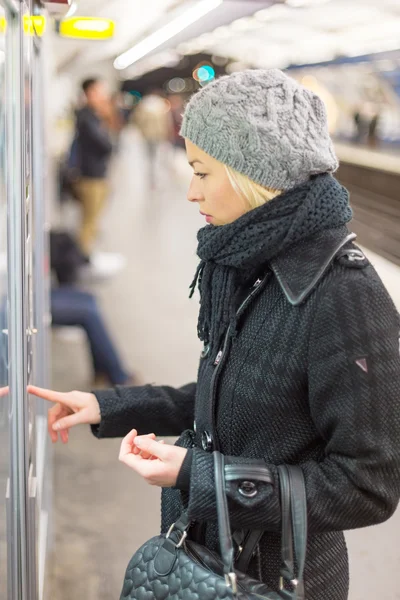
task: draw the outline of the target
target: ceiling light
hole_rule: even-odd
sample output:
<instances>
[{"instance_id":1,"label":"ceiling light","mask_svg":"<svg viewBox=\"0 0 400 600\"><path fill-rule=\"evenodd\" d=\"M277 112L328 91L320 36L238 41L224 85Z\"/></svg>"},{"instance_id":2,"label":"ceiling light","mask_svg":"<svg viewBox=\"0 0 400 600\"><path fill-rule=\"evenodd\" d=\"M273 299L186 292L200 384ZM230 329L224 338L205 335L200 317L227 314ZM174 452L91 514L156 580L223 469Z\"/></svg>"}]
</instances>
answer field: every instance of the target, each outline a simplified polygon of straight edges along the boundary
<instances>
[{"instance_id":1,"label":"ceiling light","mask_svg":"<svg viewBox=\"0 0 400 600\"><path fill-rule=\"evenodd\" d=\"M111 19L88 17L74 17L61 20L59 27L59 32L62 37L97 40L102 40L111 38L114 34L115 23Z\"/></svg>"},{"instance_id":2,"label":"ceiling light","mask_svg":"<svg viewBox=\"0 0 400 600\"><path fill-rule=\"evenodd\" d=\"M203 47L195 44L192 45L191 44L187 50L186 50L185 54L188 55L195 55L200 53L203 49Z\"/></svg>"},{"instance_id":3,"label":"ceiling light","mask_svg":"<svg viewBox=\"0 0 400 600\"><path fill-rule=\"evenodd\" d=\"M364 46L363 54L370 54L382 52L386 51L399 50L400 44L398 38L390 38L384 39L371 41Z\"/></svg>"},{"instance_id":4,"label":"ceiling light","mask_svg":"<svg viewBox=\"0 0 400 600\"><path fill-rule=\"evenodd\" d=\"M263 26L257 20L249 18L250 17L246 17L233 21L230 27L234 31L247 31L256 27L258 27Z\"/></svg>"},{"instance_id":5,"label":"ceiling light","mask_svg":"<svg viewBox=\"0 0 400 600\"><path fill-rule=\"evenodd\" d=\"M181 55L175 51L171 49L172 50L166 50L163 52L159 54L159 63L164 67L172 68L176 68L179 64L181 61Z\"/></svg>"},{"instance_id":6,"label":"ceiling light","mask_svg":"<svg viewBox=\"0 0 400 600\"><path fill-rule=\"evenodd\" d=\"M293 16L293 13L291 9L288 5L284 4L274 4L267 9L269 11L271 20L272 19L281 19L285 18L289 16Z\"/></svg>"},{"instance_id":7,"label":"ceiling light","mask_svg":"<svg viewBox=\"0 0 400 600\"><path fill-rule=\"evenodd\" d=\"M243 17L242 19L238 19L232 23L231 22L230 29L233 31L250 31L253 29L259 29L264 26L260 21L251 17Z\"/></svg>"},{"instance_id":8,"label":"ceiling light","mask_svg":"<svg viewBox=\"0 0 400 600\"><path fill-rule=\"evenodd\" d=\"M187 51L188 50L190 49L190 43L186 42L178 45L176 49L178 53L185 55Z\"/></svg>"},{"instance_id":9,"label":"ceiling light","mask_svg":"<svg viewBox=\"0 0 400 600\"><path fill-rule=\"evenodd\" d=\"M227 26L222 26L218 27L212 32L213 36L217 39L226 39L231 37L232 33L229 27Z\"/></svg>"},{"instance_id":10,"label":"ceiling light","mask_svg":"<svg viewBox=\"0 0 400 600\"><path fill-rule=\"evenodd\" d=\"M286 0L286 4L289 6L296 8L303 7L307 7L326 4L327 3L331 1L332 0Z\"/></svg>"},{"instance_id":11,"label":"ceiling light","mask_svg":"<svg viewBox=\"0 0 400 600\"><path fill-rule=\"evenodd\" d=\"M248 67L248 65L242 62L238 61L227 64L226 69L225 69L228 74L231 74L235 72L246 70Z\"/></svg>"},{"instance_id":12,"label":"ceiling light","mask_svg":"<svg viewBox=\"0 0 400 600\"><path fill-rule=\"evenodd\" d=\"M214 45L216 41L213 35L209 33L206 33L199 36L198 40L199 44L201 44L203 48Z\"/></svg>"},{"instance_id":13,"label":"ceiling light","mask_svg":"<svg viewBox=\"0 0 400 600\"><path fill-rule=\"evenodd\" d=\"M178 46L177 51L184 54L196 54L203 50L204 49L204 45L200 38L196 38L184 43L183 43Z\"/></svg>"},{"instance_id":14,"label":"ceiling light","mask_svg":"<svg viewBox=\"0 0 400 600\"><path fill-rule=\"evenodd\" d=\"M261 21L261 22L270 20L273 15L270 11L270 8L265 8L267 9L263 9L255 13L254 17L259 21Z\"/></svg>"},{"instance_id":15,"label":"ceiling light","mask_svg":"<svg viewBox=\"0 0 400 600\"><path fill-rule=\"evenodd\" d=\"M176 68L182 57L173 50L165 50L148 57L147 57L131 67L128 72L128 78L140 77L149 72L165 67Z\"/></svg>"},{"instance_id":16,"label":"ceiling light","mask_svg":"<svg viewBox=\"0 0 400 600\"><path fill-rule=\"evenodd\" d=\"M217 66L221 67L226 66L226 65L229 61L229 59L228 58L223 56L213 55L211 58L212 62Z\"/></svg>"},{"instance_id":17,"label":"ceiling light","mask_svg":"<svg viewBox=\"0 0 400 600\"><path fill-rule=\"evenodd\" d=\"M222 4L224 0L201 0L201 1L140 42L116 58L114 62L114 67L119 70L124 69L136 62L145 56L201 18Z\"/></svg>"},{"instance_id":18,"label":"ceiling light","mask_svg":"<svg viewBox=\"0 0 400 600\"><path fill-rule=\"evenodd\" d=\"M182 78L173 78L168 82L167 86L170 91L174 93L181 93L185 90L186 84L184 79Z\"/></svg>"}]
</instances>

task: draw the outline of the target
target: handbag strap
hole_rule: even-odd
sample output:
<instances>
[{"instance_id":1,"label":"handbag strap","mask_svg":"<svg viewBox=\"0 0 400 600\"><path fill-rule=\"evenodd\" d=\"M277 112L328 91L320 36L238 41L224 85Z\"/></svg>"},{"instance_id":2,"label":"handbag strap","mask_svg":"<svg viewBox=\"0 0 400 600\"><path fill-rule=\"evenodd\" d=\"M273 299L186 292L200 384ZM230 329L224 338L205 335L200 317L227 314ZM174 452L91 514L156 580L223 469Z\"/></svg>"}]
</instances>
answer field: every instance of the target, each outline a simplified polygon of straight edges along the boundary
<instances>
[{"instance_id":1,"label":"handbag strap","mask_svg":"<svg viewBox=\"0 0 400 600\"><path fill-rule=\"evenodd\" d=\"M307 502L304 475L302 469L297 466L289 467L289 475L291 479L292 493L292 512L294 523L294 543L298 564L298 573L297 592L299 600L304 600L305 596L304 583L304 572L306 559L307 545L307 534L308 530L307 521Z\"/></svg>"},{"instance_id":2,"label":"handbag strap","mask_svg":"<svg viewBox=\"0 0 400 600\"><path fill-rule=\"evenodd\" d=\"M297 466L283 465L278 467L281 499L282 521L282 544L281 589L283 589L283 580L288 580L296 587L296 600L304 600L304 584L303 580L307 543L307 514L304 476L301 468ZM221 557L224 565L224 574L227 583L235 595L237 592L236 575L234 571L234 549L231 532L227 498L225 490L224 464L224 457L219 451L213 451L217 511ZM295 562L297 566L297 579L295 575Z\"/></svg>"},{"instance_id":3,"label":"handbag strap","mask_svg":"<svg viewBox=\"0 0 400 600\"><path fill-rule=\"evenodd\" d=\"M216 495L217 510L219 534L220 550L224 566L224 574L227 581L235 579L234 572L234 549L231 532L227 499L225 491L225 484L224 469L225 465L224 456L218 451L213 451L214 465L214 471Z\"/></svg>"},{"instance_id":4,"label":"handbag strap","mask_svg":"<svg viewBox=\"0 0 400 600\"><path fill-rule=\"evenodd\" d=\"M235 561L235 566L237 570L246 573L250 562L261 539L264 533L264 530L248 530L242 537L238 544L240 549L239 554ZM235 532L234 534L234 540L235 538Z\"/></svg>"},{"instance_id":5,"label":"handbag strap","mask_svg":"<svg viewBox=\"0 0 400 600\"><path fill-rule=\"evenodd\" d=\"M304 600L304 572L307 544L307 510L305 486L303 471L299 466L287 465L280 465L278 469L281 495L282 517L282 541L281 552L282 556L281 579L281 585L283 589L283 578L289 581L296 586L296 600ZM297 565L297 579L295 575L295 561Z\"/></svg>"},{"instance_id":6,"label":"handbag strap","mask_svg":"<svg viewBox=\"0 0 400 600\"><path fill-rule=\"evenodd\" d=\"M293 532L292 524L291 503L291 497L290 480L286 467L278 467L281 502L281 524L282 528L281 541L281 557L282 561L280 573L281 575L281 587L284 579L289 581L295 578L294 569Z\"/></svg>"}]
</instances>

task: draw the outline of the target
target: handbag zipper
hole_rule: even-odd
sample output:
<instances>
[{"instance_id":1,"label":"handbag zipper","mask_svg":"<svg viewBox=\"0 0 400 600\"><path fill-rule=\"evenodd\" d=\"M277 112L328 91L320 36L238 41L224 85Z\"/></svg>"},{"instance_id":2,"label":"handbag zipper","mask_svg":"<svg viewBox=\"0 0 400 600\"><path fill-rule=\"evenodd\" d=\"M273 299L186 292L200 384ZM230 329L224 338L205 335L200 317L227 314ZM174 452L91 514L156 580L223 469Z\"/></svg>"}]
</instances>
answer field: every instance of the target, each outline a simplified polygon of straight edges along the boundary
<instances>
[{"instance_id":1,"label":"handbag zipper","mask_svg":"<svg viewBox=\"0 0 400 600\"><path fill-rule=\"evenodd\" d=\"M193 559L194 562L205 569L211 573L215 573L204 561L194 548L190 547L185 543L185 550L188 556ZM221 557L215 552L207 548L206 547L207 552L221 564ZM237 587L243 592L247 591L239 581L237 581ZM216 573L214 574L217 576L219 575ZM220 576L223 577L223 575Z\"/></svg>"},{"instance_id":2,"label":"handbag zipper","mask_svg":"<svg viewBox=\"0 0 400 600\"><path fill-rule=\"evenodd\" d=\"M195 563L201 566L210 572L213 572L209 566L208 566L197 552L197 551L188 545L185 544L185 550L188 555L189 556L193 559ZM214 553L211 550L207 549L207 550L214 558L218 558L219 561L221 559Z\"/></svg>"}]
</instances>

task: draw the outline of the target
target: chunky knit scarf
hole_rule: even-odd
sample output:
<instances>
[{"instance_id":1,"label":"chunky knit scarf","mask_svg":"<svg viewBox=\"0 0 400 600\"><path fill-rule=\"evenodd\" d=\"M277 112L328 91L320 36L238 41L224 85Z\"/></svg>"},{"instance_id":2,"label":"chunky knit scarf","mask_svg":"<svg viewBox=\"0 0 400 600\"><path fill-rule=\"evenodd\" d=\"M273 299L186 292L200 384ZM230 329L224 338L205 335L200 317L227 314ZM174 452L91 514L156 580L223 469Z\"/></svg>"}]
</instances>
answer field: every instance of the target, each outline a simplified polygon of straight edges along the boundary
<instances>
[{"instance_id":1,"label":"chunky knit scarf","mask_svg":"<svg viewBox=\"0 0 400 600\"><path fill-rule=\"evenodd\" d=\"M325 174L314 177L309 181L273 199L262 206L248 212L232 223L222 226L209 225L199 230L197 254L201 260L191 287L191 298L198 282L200 294L200 309L198 323L198 337L206 344L210 344L212 356L218 352L222 337L230 324L232 335L236 330L236 322L237 294L243 283L256 273L277 255L285 251L293 244L322 230L338 227L350 221L352 217L347 190L339 184L331 175Z\"/></svg>"}]
</instances>

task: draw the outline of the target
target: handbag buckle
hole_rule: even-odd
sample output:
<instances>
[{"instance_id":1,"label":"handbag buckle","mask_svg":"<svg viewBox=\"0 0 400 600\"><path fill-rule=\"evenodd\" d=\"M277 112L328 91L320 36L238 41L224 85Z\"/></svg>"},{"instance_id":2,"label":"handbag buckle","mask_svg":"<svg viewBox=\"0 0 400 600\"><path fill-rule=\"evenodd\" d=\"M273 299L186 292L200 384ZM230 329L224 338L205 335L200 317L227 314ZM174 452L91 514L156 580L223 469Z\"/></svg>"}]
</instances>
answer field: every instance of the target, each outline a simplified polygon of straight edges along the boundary
<instances>
[{"instance_id":1,"label":"handbag buckle","mask_svg":"<svg viewBox=\"0 0 400 600\"><path fill-rule=\"evenodd\" d=\"M188 535L186 530L185 530L182 532L182 536L178 543L174 546L177 548L181 548ZM171 535L174 530L175 526L175 522L174 524L172 524L168 531L166 535L166 539L170 538Z\"/></svg>"},{"instance_id":2,"label":"handbag buckle","mask_svg":"<svg viewBox=\"0 0 400 600\"><path fill-rule=\"evenodd\" d=\"M227 586L231 588L233 593L233 594L237 594L237 577L235 573L231 572L232 573L225 574L225 579Z\"/></svg>"},{"instance_id":3,"label":"handbag buckle","mask_svg":"<svg viewBox=\"0 0 400 600\"><path fill-rule=\"evenodd\" d=\"M279 579L279 587L280 591L284 590L284 578L281 576ZM293 579L288 581L295 587L293 588L297 588L298 584L298 579Z\"/></svg>"}]
</instances>

